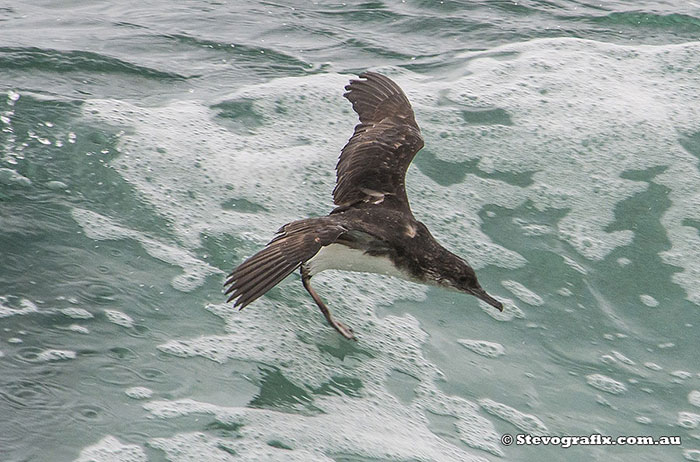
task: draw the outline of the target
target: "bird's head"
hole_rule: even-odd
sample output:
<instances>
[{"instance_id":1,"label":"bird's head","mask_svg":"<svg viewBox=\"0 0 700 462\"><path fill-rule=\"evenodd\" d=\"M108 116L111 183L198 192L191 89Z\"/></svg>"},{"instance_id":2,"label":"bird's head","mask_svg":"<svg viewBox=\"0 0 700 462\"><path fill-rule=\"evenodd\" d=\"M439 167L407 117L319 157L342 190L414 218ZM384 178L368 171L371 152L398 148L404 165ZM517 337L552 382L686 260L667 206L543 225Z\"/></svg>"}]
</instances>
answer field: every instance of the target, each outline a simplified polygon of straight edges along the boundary
<instances>
[{"instance_id":1,"label":"bird's head","mask_svg":"<svg viewBox=\"0 0 700 462\"><path fill-rule=\"evenodd\" d=\"M503 311L503 304L488 294L480 285L478 281L474 270L467 262L455 255L451 255L451 262L438 278L439 284L447 288L470 294L482 300L501 311Z\"/></svg>"}]
</instances>

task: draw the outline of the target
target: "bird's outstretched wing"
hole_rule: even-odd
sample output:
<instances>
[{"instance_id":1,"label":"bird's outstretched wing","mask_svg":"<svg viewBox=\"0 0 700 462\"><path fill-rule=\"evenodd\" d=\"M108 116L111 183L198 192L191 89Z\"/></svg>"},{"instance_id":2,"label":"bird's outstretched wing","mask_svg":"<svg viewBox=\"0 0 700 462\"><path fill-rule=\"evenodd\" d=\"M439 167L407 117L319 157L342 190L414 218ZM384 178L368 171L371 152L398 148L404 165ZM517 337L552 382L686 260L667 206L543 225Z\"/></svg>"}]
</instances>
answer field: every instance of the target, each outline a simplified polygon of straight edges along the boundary
<instances>
[{"instance_id":1,"label":"bird's outstretched wing","mask_svg":"<svg viewBox=\"0 0 700 462\"><path fill-rule=\"evenodd\" d=\"M361 123L355 127L354 134L342 150L337 166L337 183L333 193L335 204L340 207L347 207L364 202L369 202L391 204L396 207L410 210L405 190L405 176L407 168L415 155L423 146L423 141L410 104L406 96L397 84L387 77L373 72L366 72L359 75L361 80L351 80L344 95L352 104L359 117Z\"/></svg>"},{"instance_id":2,"label":"bird's outstretched wing","mask_svg":"<svg viewBox=\"0 0 700 462\"><path fill-rule=\"evenodd\" d=\"M344 227L327 221L326 217L300 220L285 225L278 231L278 235L268 243L264 249L249 258L236 268L228 277L225 283L228 287L225 293L230 294L227 303L237 299L234 306L243 308L261 296L284 279L303 263L311 258L324 246L331 244L342 234L347 231Z\"/></svg>"}]
</instances>

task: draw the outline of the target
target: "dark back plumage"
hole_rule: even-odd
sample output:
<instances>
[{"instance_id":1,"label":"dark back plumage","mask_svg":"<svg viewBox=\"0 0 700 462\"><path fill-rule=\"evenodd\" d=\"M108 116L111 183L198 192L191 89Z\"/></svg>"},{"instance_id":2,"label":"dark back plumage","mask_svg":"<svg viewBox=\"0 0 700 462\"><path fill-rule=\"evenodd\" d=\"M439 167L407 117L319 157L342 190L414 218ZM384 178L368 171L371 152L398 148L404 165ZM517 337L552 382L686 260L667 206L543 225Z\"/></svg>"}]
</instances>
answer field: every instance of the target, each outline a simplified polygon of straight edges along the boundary
<instances>
[{"instance_id":1,"label":"dark back plumage","mask_svg":"<svg viewBox=\"0 0 700 462\"><path fill-rule=\"evenodd\" d=\"M359 75L362 80L353 80L345 87L347 91L344 95L352 104L360 119L361 123L356 126L353 135L342 150L337 166L337 183L333 193L335 204L340 207L347 207L364 202L382 203L411 212L405 190L405 175L408 167L416 153L422 148L424 143L411 106L405 94L391 79L373 72L366 72Z\"/></svg>"}]
</instances>

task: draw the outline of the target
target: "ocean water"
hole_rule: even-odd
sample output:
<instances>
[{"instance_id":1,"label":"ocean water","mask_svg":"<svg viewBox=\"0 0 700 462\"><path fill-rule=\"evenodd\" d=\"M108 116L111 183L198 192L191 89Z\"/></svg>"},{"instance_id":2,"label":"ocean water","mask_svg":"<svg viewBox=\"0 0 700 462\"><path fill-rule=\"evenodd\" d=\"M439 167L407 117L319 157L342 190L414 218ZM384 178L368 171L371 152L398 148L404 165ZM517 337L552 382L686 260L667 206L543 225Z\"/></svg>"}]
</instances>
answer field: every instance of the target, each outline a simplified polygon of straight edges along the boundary
<instances>
[{"instance_id":1,"label":"ocean water","mask_svg":"<svg viewBox=\"0 0 700 462\"><path fill-rule=\"evenodd\" d=\"M700 460L700 2L687 0L605 1L586 0L341 2L142 2L10 1L0 5L0 461L498 461L647 461ZM327 213L331 208L337 156L358 120L341 93L349 78L368 68L394 77L410 98L427 143L407 172L407 187L414 212L446 247L469 259L485 288L507 304L502 314L472 297L375 275L331 272L318 276L316 286L336 316L356 330L359 342L347 342L328 326L295 274L240 313L225 304L221 286L228 271L264 245L282 223ZM572 446L503 444L503 436L679 436L681 444Z\"/></svg>"}]
</instances>

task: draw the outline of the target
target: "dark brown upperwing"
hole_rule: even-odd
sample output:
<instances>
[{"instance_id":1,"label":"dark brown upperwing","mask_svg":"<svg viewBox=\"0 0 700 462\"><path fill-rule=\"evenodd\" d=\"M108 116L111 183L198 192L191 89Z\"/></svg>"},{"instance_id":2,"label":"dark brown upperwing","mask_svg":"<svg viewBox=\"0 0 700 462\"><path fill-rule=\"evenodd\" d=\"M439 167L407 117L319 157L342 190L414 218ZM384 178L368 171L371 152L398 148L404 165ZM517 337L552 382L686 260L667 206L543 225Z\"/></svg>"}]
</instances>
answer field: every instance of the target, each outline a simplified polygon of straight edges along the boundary
<instances>
[{"instance_id":1,"label":"dark brown upperwing","mask_svg":"<svg viewBox=\"0 0 700 462\"><path fill-rule=\"evenodd\" d=\"M423 146L423 141L410 104L404 93L391 79L373 72L365 72L359 76L362 80L351 80L344 95L351 102L361 121L355 128L354 134L342 150L337 166L337 183L333 193L335 204L342 208L361 202L390 203L410 211L405 191L405 176L407 168L415 155Z\"/></svg>"},{"instance_id":2,"label":"dark brown upperwing","mask_svg":"<svg viewBox=\"0 0 700 462\"><path fill-rule=\"evenodd\" d=\"M268 243L265 248L246 260L230 273L224 285L228 287L225 293L230 295L227 302L236 300L234 306L241 309L265 293L285 278L303 263L311 258L324 246L331 244L342 234L347 231L343 226L337 224L325 217L299 220L285 225L278 231L278 235Z\"/></svg>"}]
</instances>

